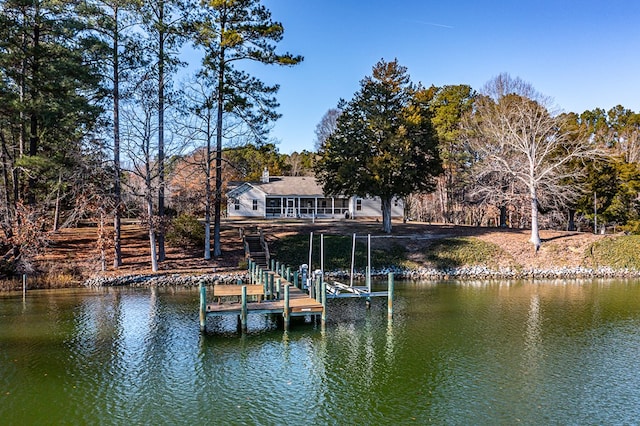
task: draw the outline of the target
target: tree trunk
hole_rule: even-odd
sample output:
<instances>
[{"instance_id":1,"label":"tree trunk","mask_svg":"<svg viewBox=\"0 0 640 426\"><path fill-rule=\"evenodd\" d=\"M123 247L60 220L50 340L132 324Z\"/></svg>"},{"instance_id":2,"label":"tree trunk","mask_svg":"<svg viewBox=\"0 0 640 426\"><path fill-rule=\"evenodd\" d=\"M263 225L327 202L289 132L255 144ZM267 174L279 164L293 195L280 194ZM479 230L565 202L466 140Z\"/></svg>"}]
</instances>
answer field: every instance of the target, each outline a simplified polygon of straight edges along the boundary
<instances>
[{"instance_id":1,"label":"tree trunk","mask_svg":"<svg viewBox=\"0 0 640 426\"><path fill-rule=\"evenodd\" d=\"M222 132L223 118L224 96L224 79L225 51L222 47L218 64L218 77L217 100L216 140L215 179L214 210L214 251L213 256L217 258L222 256L220 236L221 218L221 203L222 181ZM226 30L223 24L221 30Z\"/></svg>"},{"instance_id":2,"label":"tree trunk","mask_svg":"<svg viewBox=\"0 0 640 426\"><path fill-rule=\"evenodd\" d=\"M442 179L438 179L437 190L439 200L440 208L440 221L443 223L448 223L448 219L446 209L445 193L446 189L444 184L442 183Z\"/></svg>"},{"instance_id":3,"label":"tree trunk","mask_svg":"<svg viewBox=\"0 0 640 426\"><path fill-rule=\"evenodd\" d=\"M506 228L507 226L507 209L506 205L501 205L500 208L499 227L502 228Z\"/></svg>"},{"instance_id":4,"label":"tree trunk","mask_svg":"<svg viewBox=\"0 0 640 426\"><path fill-rule=\"evenodd\" d=\"M158 264L156 246L156 236L154 226L150 224L149 229L150 255L151 259L152 272L158 272Z\"/></svg>"},{"instance_id":5,"label":"tree trunk","mask_svg":"<svg viewBox=\"0 0 640 426\"><path fill-rule=\"evenodd\" d=\"M100 252L100 256L101 270L102 272L106 271L106 254L104 241L105 239L105 218L103 213L101 211L98 232L98 243Z\"/></svg>"},{"instance_id":6,"label":"tree trunk","mask_svg":"<svg viewBox=\"0 0 640 426\"><path fill-rule=\"evenodd\" d=\"M6 140L4 136L4 133L0 132L0 164L2 168L2 177L5 184L3 190L3 201L5 208L4 212L3 210L2 225L0 228L9 228L9 224L11 223L11 210L14 202L11 199L11 192L9 186L9 174L8 169L10 168L9 157L9 153L6 144ZM13 184L15 187L16 183L14 180Z\"/></svg>"},{"instance_id":7,"label":"tree trunk","mask_svg":"<svg viewBox=\"0 0 640 426\"><path fill-rule=\"evenodd\" d=\"M384 197L381 201L381 206L383 222L383 231L390 234L392 230L391 213L391 197Z\"/></svg>"},{"instance_id":8,"label":"tree trunk","mask_svg":"<svg viewBox=\"0 0 640 426\"><path fill-rule=\"evenodd\" d=\"M112 50L113 60L113 108L114 154L113 160L114 164L114 260L113 264L114 268L119 268L122 264L121 237L121 206L122 202L121 187L120 141L119 99L119 26L118 8L114 8L114 24L115 24Z\"/></svg>"},{"instance_id":9,"label":"tree trunk","mask_svg":"<svg viewBox=\"0 0 640 426\"><path fill-rule=\"evenodd\" d=\"M576 231L577 229L575 223L575 213L576 213L575 209L569 209L568 212L568 225L567 230L570 231Z\"/></svg>"},{"instance_id":10,"label":"tree trunk","mask_svg":"<svg viewBox=\"0 0 640 426\"><path fill-rule=\"evenodd\" d=\"M149 186L148 186L147 190L150 194L147 197L147 207L148 225L148 229L150 249L150 254L152 270L154 272L158 272L158 261L156 247L156 233L154 224L153 211L153 201L150 192L150 183L151 182L147 182ZM146 178L149 181L149 177Z\"/></svg>"},{"instance_id":11,"label":"tree trunk","mask_svg":"<svg viewBox=\"0 0 640 426\"><path fill-rule=\"evenodd\" d=\"M164 1L161 0L159 6L159 23L161 28L159 32L158 77L158 215L160 223L158 229L158 260L161 262L165 260L165 243L164 232L165 224L165 180L164 129L164 106L165 96L164 92L165 84L164 55L164 39L165 35L164 24Z\"/></svg>"},{"instance_id":12,"label":"tree trunk","mask_svg":"<svg viewBox=\"0 0 640 426\"><path fill-rule=\"evenodd\" d=\"M205 172L205 230L204 253L204 260L211 260L211 246L210 242L211 238L211 167L211 130L210 128L211 118L210 109L207 112L207 140Z\"/></svg>"},{"instance_id":13,"label":"tree trunk","mask_svg":"<svg viewBox=\"0 0 640 426\"><path fill-rule=\"evenodd\" d=\"M59 227L60 209L60 194L62 182L62 172L59 172L59 178L57 187L56 192L56 197L54 215L53 232L58 231Z\"/></svg>"},{"instance_id":14,"label":"tree trunk","mask_svg":"<svg viewBox=\"0 0 640 426\"><path fill-rule=\"evenodd\" d=\"M37 111L35 109L38 103L39 93L33 88L31 95L32 104L30 113L29 146L29 156L36 156L38 152L39 138L39 134L38 129L39 123ZM33 46L34 56L32 59L32 78L37 79L39 74L39 58L38 56L40 36L40 26L36 23L33 30ZM34 205L36 201L35 192L36 179L31 175L28 176L28 185L27 204ZM39 11L38 9L34 14L38 15Z\"/></svg>"},{"instance_id":15,"label":"tree trunk","mask_svg":"<svg viewBox=\"0 0 640 426\"><path fill-rule=\"evenodd\" d=\"M531 189L531 235L530 242L534 245L536 253L538 251L541 245L541 241L539 233L538 216L538 209L537 194L535 189Z\"/></svg>"}]
</instances>

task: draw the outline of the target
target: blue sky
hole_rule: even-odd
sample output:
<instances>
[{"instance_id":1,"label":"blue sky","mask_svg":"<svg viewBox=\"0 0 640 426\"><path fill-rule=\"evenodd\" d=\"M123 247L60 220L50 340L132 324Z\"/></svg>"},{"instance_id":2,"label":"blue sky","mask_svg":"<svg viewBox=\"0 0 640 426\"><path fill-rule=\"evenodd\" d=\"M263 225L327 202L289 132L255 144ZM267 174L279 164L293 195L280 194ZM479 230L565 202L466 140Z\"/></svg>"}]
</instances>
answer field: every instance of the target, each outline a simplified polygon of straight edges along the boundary
<instances>
[{"instance_id":1,"label":"blue sky","mask_svg":"<svg viewBox=\"0 0 640 426\"><path fill-rule=\"evenodd\" d=\"M281 153L313 149L315 127L328 109L336 106L340 98L349 100L358 89L360 80L371 73L372 66L382 58L389 60L398 59L401 65L406 66L413 82L429 85L469 84L477 91L491 78L503 72L531 83L538 91L553 98L558 107L565 111L581 112L598 107L608 109L618 104L640 112L640 2L633 0L575 0L496 1L482 0L404 0L391 1L321 0L264 0L264 4L271 11L273 19L284 23L285 38L279 45L279 50L304 55L305 61L296 67L286 68L252 65L249 69L252 74L271 84L276 83L281 86L278 96L282 116L271 132Z\"/></svg>"}]
</instances>

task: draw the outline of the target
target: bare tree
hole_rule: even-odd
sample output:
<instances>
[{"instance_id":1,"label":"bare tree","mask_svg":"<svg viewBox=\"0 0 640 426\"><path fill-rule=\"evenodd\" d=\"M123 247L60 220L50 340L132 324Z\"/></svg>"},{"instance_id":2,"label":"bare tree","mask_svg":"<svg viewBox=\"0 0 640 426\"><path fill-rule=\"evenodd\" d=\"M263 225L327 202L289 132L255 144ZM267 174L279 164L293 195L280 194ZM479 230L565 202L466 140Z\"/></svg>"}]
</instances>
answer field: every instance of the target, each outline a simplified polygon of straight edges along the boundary
<instances>
[{"instance_id":1,"label":"bare tree","mask_svg":"<svg viewBox=\"0 0 640 426\"><path fill-rule=\"evenodd\" d=\"M314 146L316 151L318 151L324 143L329 136L336 130L337 124L337 120L341 113L341 110L337 108L331 108L325 113L316 127L315 132L316 138Z\"/></svg>"},{"instance_id":2,"label":"bare tree","mask_svg":"<svg viewBox=\"0 0 640 426\"><path fill-rule=\"evenodd\" d=\"M157 189L158 176L159 172L157 159L158 155L153 143L157 128L154 118L157 108L157 103L153 98L154 92L149 81L145 81L141 86L140 94L138 96L139 107L132 105L121 111L124 125L123 146L130 163L129 178L126 183L130 191L138 197L144 199L145 209L143 216L147 223L150 251L150 257L153 273L158 271L157 233L158 223L158 218L154 207L153 194Z\"/></svg>"},{"instance_id":3,"label":"bare tree","mask_svg":"<svg viewBox=\"0 0 640 426\"><path fill-rule=\"evenodd\" d=\"M494 190L489 193L502 192L501 196L509 195L502 191L506 182L513 182L513 197L527 196L530 204L531 241L537 251L541 244L538 213L543 204L566 204L578 195L579 189L570 183L580 174L580 168L576 166L580 160L599 155L598 149L585 137L576 134L574 128L563 123L564 115L556 116L550 113L545 105L549 103L549 99L539 94L528 84L519 79L512 79L503 73L487 84L484 89L484 95L477 99L471 121L467 121L467 130L471 131L470 144L477 158L475 179L486 187L488 182L492 182Z\"/></svg>"}]
</instances>

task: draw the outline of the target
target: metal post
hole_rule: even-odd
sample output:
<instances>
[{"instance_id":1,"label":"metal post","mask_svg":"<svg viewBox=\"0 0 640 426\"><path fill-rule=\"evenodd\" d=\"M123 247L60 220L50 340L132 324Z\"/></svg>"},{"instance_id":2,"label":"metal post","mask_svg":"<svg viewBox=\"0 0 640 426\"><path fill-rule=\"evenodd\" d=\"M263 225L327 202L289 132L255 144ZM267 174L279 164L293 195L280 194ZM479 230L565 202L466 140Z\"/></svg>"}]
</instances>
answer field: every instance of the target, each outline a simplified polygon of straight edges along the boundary
<instances>
[{"instance_id":1,"label":"metal post","mask_svg":"<svg viewBox=\"0 0 640 426\"><path fill-rule=\"evenodd\" d=\"M311 273L312 269L312 263L313 243L313 232L310 233L309 253L308 273L309 274Z\"/></svg>"},{"instance_id":2,"label":"metal post","mask_svg":"<svg viewBox=\"0 0 640 426\"><path fill-rule=\"evenodd\" d=\"M206 288L203 281L200 281L199 285L200 295L199 319L200 321L200 331L205 333L206 329Z\"/></svg>"},{"instance_id":3,"label":"metal post","mask_svg":"<svg viewBox=\"0 0 640 426\"><path fill-rule=\"evenodd\" d=\"M321 281L324 281L324 234L321 234L320 245L320 250L321 266L320 271L321 269Z\"/></svg>"},{"instance_id":4,"label":"metal post","mask_svg":"<svg viewBox=\"0 0 640 426\"><path fill-rule=\"evenodd\" d=\"M390 321L393 317L393 308L394 286L394 275L391 271L388 275L388 318Z\"/></svg>"},{"instance_id":5,"label":"metal post","mask_svg":"<svg viewBox=\"0 0 640 426\"><path fill-rule=\"evenodd\" d=\"M355 260L356 240L356 233L353 234L352 243L352 254L351 259L350 280L350 286L353 287L354 277L354 268Z\"/></svg>"},{"instance_id":6,"label":"metal post","mask_svg":"<svg viewBox=\"0 0 640 426\"><path fill-rule=\"evenodd\" d=\"M293 276L293 283L296 288L300 288L299 285L299 273L298 271L294 271Z\"/></svg>"},{"instance_id":7,"label":"metal post","mask_svg":"<svg viewBox=\"0 0 640 426\"><path fill-rule=\"evenodd\" d=\"M243 333L246 333L247 329L247 288L246 286L242 286L241 301L242 306L241 309L241 329Z\"/></svg>"},{"instance_id":8,"label":"metal post","mask_svg":"<svg viewBox=\"0 0 640 426\"><path fill-rule=\"evenodd\" d=\"M275 272L278 274L280 274L280 262L278 261L276 261L275 266L276 264L275 268Z\"/></svg>"},{"instance_id":9,"label":"metal post","mask_svg":"<svg viewBox=\"0 0 640 426\"><path fill-rule=\"evenodd\" d=\"M273 259L270 259L271 263L270 261L271 264L270 269L272 272L275 268L275 259L271 258Z\"/></svg>"},{"instance_id":10,"label":"metal post","mask_svg":"<svg viewBox=\"0 0 640 426\"><path fill-rule=\"evenodd\" d=\"M280 277L276 279L276 300L280 300L280 297L282 280Z\"/></svg>"},{"instance_id":11,"label":"metal post","mask_svg":"<svg viewBox=\"0 0 640 426\"><path fill-rule=\"evenodd\" d=\"M291 267L287 267L286 270L286 280L289 282L291 282Z\"/></svg>"}]
</instances>

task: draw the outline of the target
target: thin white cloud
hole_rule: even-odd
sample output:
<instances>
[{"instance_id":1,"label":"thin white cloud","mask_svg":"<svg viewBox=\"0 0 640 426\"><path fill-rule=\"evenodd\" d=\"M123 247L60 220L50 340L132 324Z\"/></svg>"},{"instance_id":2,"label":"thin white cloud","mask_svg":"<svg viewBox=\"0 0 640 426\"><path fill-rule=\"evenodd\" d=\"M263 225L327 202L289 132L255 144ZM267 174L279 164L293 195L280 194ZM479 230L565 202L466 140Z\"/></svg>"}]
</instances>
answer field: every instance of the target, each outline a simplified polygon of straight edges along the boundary
<instances>
[{"instance_id":1,"label":"thin white cloud","mask_svg":"<svg viewBox=\"0 0 640 426\"><path fill-rule=\"evenodd\" d=\"M437 27L450 29L454 29L455 27L448 25L431 22L417 21L410 21L412 22L423 25L433 26Z\"/></svg>"}]
</instances>

